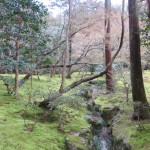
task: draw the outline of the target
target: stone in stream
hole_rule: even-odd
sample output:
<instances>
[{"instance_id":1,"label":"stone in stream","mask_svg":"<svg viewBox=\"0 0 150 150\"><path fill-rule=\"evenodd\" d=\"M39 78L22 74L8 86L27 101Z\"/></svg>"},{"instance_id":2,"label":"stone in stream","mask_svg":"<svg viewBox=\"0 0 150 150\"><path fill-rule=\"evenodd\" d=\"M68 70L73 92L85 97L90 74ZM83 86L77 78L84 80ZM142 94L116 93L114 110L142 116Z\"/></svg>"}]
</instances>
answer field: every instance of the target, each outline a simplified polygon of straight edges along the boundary
<instances>
[{"instance_id":1,"label":"stone in stream","mask_svg":"<svg viewBox=\"0 0 150 150\"><path fill-rule=\"evenodd\" d=\"M84 92L84 96L88 101L91 97L92 99L92 94L93 90L85 90Z\"/></svg>"},{"instance_id":2,"label":"stone in stream","mask_svg":"<svg viewBox=\"0 0 150 150\"><path fill-rule=\"evenodd\" d=\"M113 143L113 150L131 150L132 149L131 145L127 143L121 138L114 138Z\"/></svg>"},{"instance_id":3,"label":"stone in stream","mask_svg":"<svg viewBox=\"0 0 150 150\"><path fill-rule=\"evenodd\" d=\"M101 126L105 125L105 124L104 120L100 117L97 117L92 115L87 115L87 119L88 123L94 126L94 125L98 126L96 125Z\"/></svg>"},{"instance_id":4,"label":"stone in stream","mask_svg":"<svg viewBox=\"0 0 150 150\"><path fill-rule=\"evenodd\" d=\"M102 111L102 114L103 118L107 119L105 120L110 120L115 116L117 115L119 111L120 111L119 106L107 106L109 107L104 107Z\"/></svg>"}]
</instances>

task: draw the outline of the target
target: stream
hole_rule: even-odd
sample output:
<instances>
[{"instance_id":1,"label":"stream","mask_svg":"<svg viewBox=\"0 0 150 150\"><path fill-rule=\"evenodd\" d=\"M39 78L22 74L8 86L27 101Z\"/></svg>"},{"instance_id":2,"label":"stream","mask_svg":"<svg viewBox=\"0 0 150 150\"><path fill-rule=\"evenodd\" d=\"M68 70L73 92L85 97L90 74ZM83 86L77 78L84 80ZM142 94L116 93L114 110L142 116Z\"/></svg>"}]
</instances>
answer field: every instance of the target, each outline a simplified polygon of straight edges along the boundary
<instances>
[{"instance_id":1,"label":"stream","mask_svg":"<svg viewBox=\"0 0 150 150\"><path fill-rule=\"evenodd\" d=\"M101 110L99 109L99 105L96 105L93 101L96 97L100 96L100 92L97 85L92 85L92 98L86 99L88 100L88 104L87 108L89 112L88 115L88 121L91 125L93 137L93 149L98 150L111 150L112 144L112 133L111 128L107 125L107 121L102 116Z\"/></svg>"}]
</instances>

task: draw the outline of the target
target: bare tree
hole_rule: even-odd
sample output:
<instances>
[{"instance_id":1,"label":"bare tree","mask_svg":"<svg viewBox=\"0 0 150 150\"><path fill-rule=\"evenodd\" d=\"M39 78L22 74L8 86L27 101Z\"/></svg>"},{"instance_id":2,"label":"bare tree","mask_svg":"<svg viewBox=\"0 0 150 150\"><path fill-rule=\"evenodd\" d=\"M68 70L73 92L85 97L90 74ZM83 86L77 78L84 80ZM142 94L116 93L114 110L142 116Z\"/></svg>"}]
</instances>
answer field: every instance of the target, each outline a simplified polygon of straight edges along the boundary
<instances>
[{"instance_id":1,"label":"bare tree","mask_svg":"<svg viewBox=\"0 0 150 150\"><path fill-rule=\"evenodd\" d=\"M66 49L64 51L64 57L63 64L62 75L62 79L60 88L60 92L63 92L64 90L65 79L66 69L67 58L67 54L69 51L69 43L70 39L69 41L70 34L71 20L71 5L72 1L70 0L68 0L69 9L68 14L68 21L66 29Z\"/></svg>"}]
</instances>

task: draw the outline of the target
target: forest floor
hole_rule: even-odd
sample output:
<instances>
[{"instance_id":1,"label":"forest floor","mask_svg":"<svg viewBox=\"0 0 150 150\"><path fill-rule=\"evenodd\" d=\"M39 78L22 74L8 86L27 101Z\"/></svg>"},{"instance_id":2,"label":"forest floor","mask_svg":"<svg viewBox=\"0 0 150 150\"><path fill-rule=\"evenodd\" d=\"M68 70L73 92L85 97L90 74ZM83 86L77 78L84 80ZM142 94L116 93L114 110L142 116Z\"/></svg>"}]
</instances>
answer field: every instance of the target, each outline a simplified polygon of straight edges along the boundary
<instances>
[{"instance_id":1,"label":"forest floor","mask_svg":"<svg viewBox=\"0 0 150 150\"><path fill-rule=\"evenodd\" d=\"M77 145L80 149L86 150L87 141L84 140L84 133L90 132L90 126L86 120L86 107L85 102L80 94L83 89L89 88L86 83L74 89L59 99L58 101L65 100L65 105L61 105L55 110L51 112L46 115L45 111L32 104L36 101L41 101L50 93L54 92L59 89L60 81L60 77L51 78L48 76L40 76L40 80L35 76L33 76L33 81L29 80L24 86L20 88L19 92L20 94L18 99L16 100L13 96L8 94L6 88L3 84L2 80L0 78L0 150L36 150L34 149L42 150L66 150L65 140L68 139ZM121 108L121 113L116 117L113 126L113 132L116 137L121 137L131 144L134 150L148 150L150 146L150 121L145 121L137 122L131 121L132 109L131 92L129 95L129 102L126 102L124 91L124 89L121 82L117 80L116 85L116 93L109 95L105 95L103 89L103 85L101 88L101 92L100 96L95 99L95 103L100 104L102 108L111 105L117 105ZM147 95L148 100L150 103L150 71L145 71L144 74L145 87ZM71 80L67 79L65 84L68 84L80 77L76 73ZM140 130L139 126L143 125L145 129ZM102 81L101 78L100 80L96 80L96 82ZM80 137L79 133L83 133Z\"/></svg>"},{"instance_id":2,"label":"forest floor","mask_svg":"<svg viewBox=\"0 0 150 150\"><path fill-rule=\"evenodd\" d=\"M66 104L60 106L55 110L47 115L42 116L46 111L33 105L34 101L40 101L44 99L49 93L58 90L60 82L60 77L51 78L47 76L40 76L40 80L38 80L37 76L33 76L32 84L33 84L31 89L31 80L28 81L24 86L20 88L19 93L20 93L18 101L12 96L8 94L6 88L3 84L3 80L0 80L0 150L36 150L34 149L43 150L62 150L66 149L65 144L65 139L68 138L73 142L75 142L80 148L85 149L85 145L86 145L85 141L79 141L83 137L73 136L80 132L85 131L90 131L90 125L86 121L85 116L86 112L86 108L84 102L80 96L74 96L72 91L64 95L62 98L66 100ZM68 84L75 79L68 80L66 84ZM76 93L81 89L75 88ZM68 100L75 100L73 104ZM7 76L13 76L11 75L4 75ZM22 74L20 78L23 78ZM36 125L34 125L36 121Z\"/></svg>"}]
</instances>

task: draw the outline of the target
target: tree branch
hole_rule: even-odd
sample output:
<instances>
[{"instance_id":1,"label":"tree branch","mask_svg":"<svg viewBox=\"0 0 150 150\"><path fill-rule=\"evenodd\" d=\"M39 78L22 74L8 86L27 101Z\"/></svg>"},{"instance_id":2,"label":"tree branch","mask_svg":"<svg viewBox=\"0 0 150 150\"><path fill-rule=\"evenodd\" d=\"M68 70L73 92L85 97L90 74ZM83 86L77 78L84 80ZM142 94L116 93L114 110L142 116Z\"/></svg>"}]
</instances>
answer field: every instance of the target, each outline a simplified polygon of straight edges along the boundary
<instances>
[{"instance_id":1,"label":"tree branch","mask_svg":"<svg viewBox=\"0 0 150 150\"><path fill-rule=\"evenodd\" d=\"M61 96L62 94L67 92L74 88L82 83L95 79L102 76L106 74L107 70L112 64L115 59L120 51L123 45L124 33L124 0L123 0L122 9L122 14L121 16L122 28L120 42L118 49L114 55L111 60L108 64L104 70L105 71L99 72L101 73L96 74L83 78L80 79L65 87L63 91L60 94L60 91L53 93L55 94L50 94L47 99L46 99L42 102L41 102L39 106L44 107L42 106L46 107L48 106L50 102L55 100L57 98Z\"/></svg>"}]
</instances>

